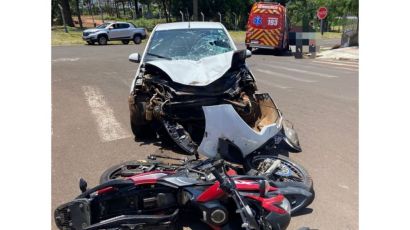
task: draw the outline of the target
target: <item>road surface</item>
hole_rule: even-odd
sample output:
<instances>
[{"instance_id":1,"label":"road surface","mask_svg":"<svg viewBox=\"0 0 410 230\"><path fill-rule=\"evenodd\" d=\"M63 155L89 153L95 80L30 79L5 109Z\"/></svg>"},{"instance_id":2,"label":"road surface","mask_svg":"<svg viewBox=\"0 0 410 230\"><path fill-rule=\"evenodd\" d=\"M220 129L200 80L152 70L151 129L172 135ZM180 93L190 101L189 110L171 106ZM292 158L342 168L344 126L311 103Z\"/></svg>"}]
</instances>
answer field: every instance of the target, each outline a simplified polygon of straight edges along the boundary
<instances>
[{"instance_id":1,"label":"road surface","mask_svg":"<svg viewBox=\"0 0 410 230\"><path fill-rule=\"evenodd\" d=\"M289 229L295 229L305 226L315 229L358 229L358 63L353 61L340 61L305 59L301 60L288 56L275 56L268 52L258 52L247 61L256 78L259 91L269 93L287 118L294 123L304 152L297 154L291 154L290 158L302 164L312 175L316 192L316 199L304 215L293 217ZM78 181L81 177L87 180L90 188L97 185L100 174L111 165L134 159L143 159L146 155L163 151L156 143L147 143L135 142L130 131L127 99L137 64L128 62L128 55L134 52L142 53L144 46L120 45L96 46L81 45L52 47L52 211L57 205L71 200L79 194ZM52 228L57 229L53 222Z\"/></svg>"}]
</instances>

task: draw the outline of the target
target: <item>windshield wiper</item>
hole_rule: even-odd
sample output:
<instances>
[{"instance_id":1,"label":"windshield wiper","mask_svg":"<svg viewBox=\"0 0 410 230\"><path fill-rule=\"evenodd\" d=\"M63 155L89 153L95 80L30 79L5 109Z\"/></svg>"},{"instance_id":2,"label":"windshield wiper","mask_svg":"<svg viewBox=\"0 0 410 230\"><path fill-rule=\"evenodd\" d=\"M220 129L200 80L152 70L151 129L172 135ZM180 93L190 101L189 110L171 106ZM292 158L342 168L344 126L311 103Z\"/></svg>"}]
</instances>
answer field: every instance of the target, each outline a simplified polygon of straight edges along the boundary
<instances>
[{"instance_id":1,"label":"windshield wiper","mask_svg":"<svg viewBox=\"0 0 410 230\"><path fill-rule=\"evenodd\" d=\"M172 58L163 56L158 54L151 53L147 52L146 54L151 55L149 56L154 56L160 58L167 59L168 60L172 60Z\"/></svg>"}]
</instances>

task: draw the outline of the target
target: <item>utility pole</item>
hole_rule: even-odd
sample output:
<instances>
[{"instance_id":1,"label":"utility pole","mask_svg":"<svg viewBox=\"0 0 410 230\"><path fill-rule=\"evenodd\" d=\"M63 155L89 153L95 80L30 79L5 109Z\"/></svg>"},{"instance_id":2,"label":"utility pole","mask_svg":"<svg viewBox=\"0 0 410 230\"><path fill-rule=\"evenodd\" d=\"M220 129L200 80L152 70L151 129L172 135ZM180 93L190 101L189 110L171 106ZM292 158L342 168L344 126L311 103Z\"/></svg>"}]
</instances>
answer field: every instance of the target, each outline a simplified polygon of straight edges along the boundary
<instances>
[{"instance_id":1,"label":"utility pole","mask_svg":"<svg viewBox=\"0 0 410 230\"><path fill-rule=\"evenodd\" d=\"M202 11L200 12L202 17L202 21L204 21L204 15Z\"/></svg>"},{"instance_id":2,"label":"utility pole","mask_svg":"<svg viewBox=\"0 0 410 230\"><path fill-rule=\"evenodd\" d=\"M184 22L184 15L182 11L180 9L180 11L182 22Z\"/></svg>"},{"instance_id":3,"label":"utility pole","mask_svg":"<svg viewBox=\"0 0 410 230\"><path fill-rule=\"evenodd\" d=\"M69 33L68 32L65 19L62 6L59 4L58 3L58 8L59 6L60 10L62 16L65 32L65 33Z\"/></svg>"},{"instance_id":4,"label":"utility pole","mask_svg":"<svg viewBox=\"0 0 410 230\"><path fill-rule=\"evenodd\" d=\"M221 24L222 20L221 14L222 13L218 12L220 22Z\"/></svg>"}]
</instances>

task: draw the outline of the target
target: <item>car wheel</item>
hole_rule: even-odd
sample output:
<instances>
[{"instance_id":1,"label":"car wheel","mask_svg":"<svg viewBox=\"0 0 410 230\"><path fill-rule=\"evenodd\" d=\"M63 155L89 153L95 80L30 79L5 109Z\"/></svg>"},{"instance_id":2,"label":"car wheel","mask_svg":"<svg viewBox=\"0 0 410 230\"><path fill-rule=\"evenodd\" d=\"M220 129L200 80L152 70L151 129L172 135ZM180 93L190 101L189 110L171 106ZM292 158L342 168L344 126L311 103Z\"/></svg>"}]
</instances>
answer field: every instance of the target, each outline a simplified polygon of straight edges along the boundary
<instances>
[{"instance_id":1,"label":"car wheel","mask_svg":"<svg viewBox=\"0 0 410 230\"><path fill-rule=\"evenodd\" d=\"M134 35L133 42L136 44L140 44L141 42L141 36L139 35Z\"/></svg>"},{"instance_id":2,"label":"car wheel","mask_svg":"<svg viewBox=\"0 0 410 230\"><path fill-rule=\"evenodd\" d=\"M92 45L94 45L94 41L87 41L87 44Z\"/></svg>"},{"instance_id":3,"label":"car wheel","mask_svg":"<svg viewBox=\"0 0 410 230\"><path fill-rule=\"evenodd\" d=\"M129 44L129 40L122 40L122 43L125 45Z\"/></svg>"},{"instance_id":4,"label":"car wheel","mask_svg":"<svg viewBox=\"0 0 410 230\"><path fill-rule=\"evenodd\" d=\"M106 36L102 35L98 38L98 44L101 45L107 45L107 40L108 40Z\"/></svg>"},{"instance_id":5,"label":"car wheel","mask_svg":"<svg viewBox=\"0 0 410 230\"><path fill-rule=\"evenodd\" d=\"M155 132L148 121L145 118L145 111L146 103L142 101L138 101L132 104L131 95L129 99L130 121L131 129L136 139L149 139L153 137L155 137Z\"/></svg>"}]
</instances>

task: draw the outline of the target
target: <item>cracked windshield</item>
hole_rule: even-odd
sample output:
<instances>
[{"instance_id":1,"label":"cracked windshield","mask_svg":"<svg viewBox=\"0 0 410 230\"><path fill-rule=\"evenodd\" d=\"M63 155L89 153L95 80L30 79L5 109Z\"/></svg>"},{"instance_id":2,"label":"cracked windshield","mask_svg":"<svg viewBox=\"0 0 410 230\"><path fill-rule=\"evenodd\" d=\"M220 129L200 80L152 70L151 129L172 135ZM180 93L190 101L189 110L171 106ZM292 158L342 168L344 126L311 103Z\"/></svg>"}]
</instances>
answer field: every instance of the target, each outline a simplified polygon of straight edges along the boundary
<instances>
[{"instance_id":1,"label":"cracked windshield","mask_svg":"<svg viewBox=\"0 0 410 230\"><path fill-rule=\"evenodd\" d=\"M145 56L146 61L157 59L180 60L192 60L197 61L203 58L228 52L234 50L224 30L220 29L184 29L182 30L167 30L155 32L150 43L146 58Z\"/></svg>"}]
</instances>

